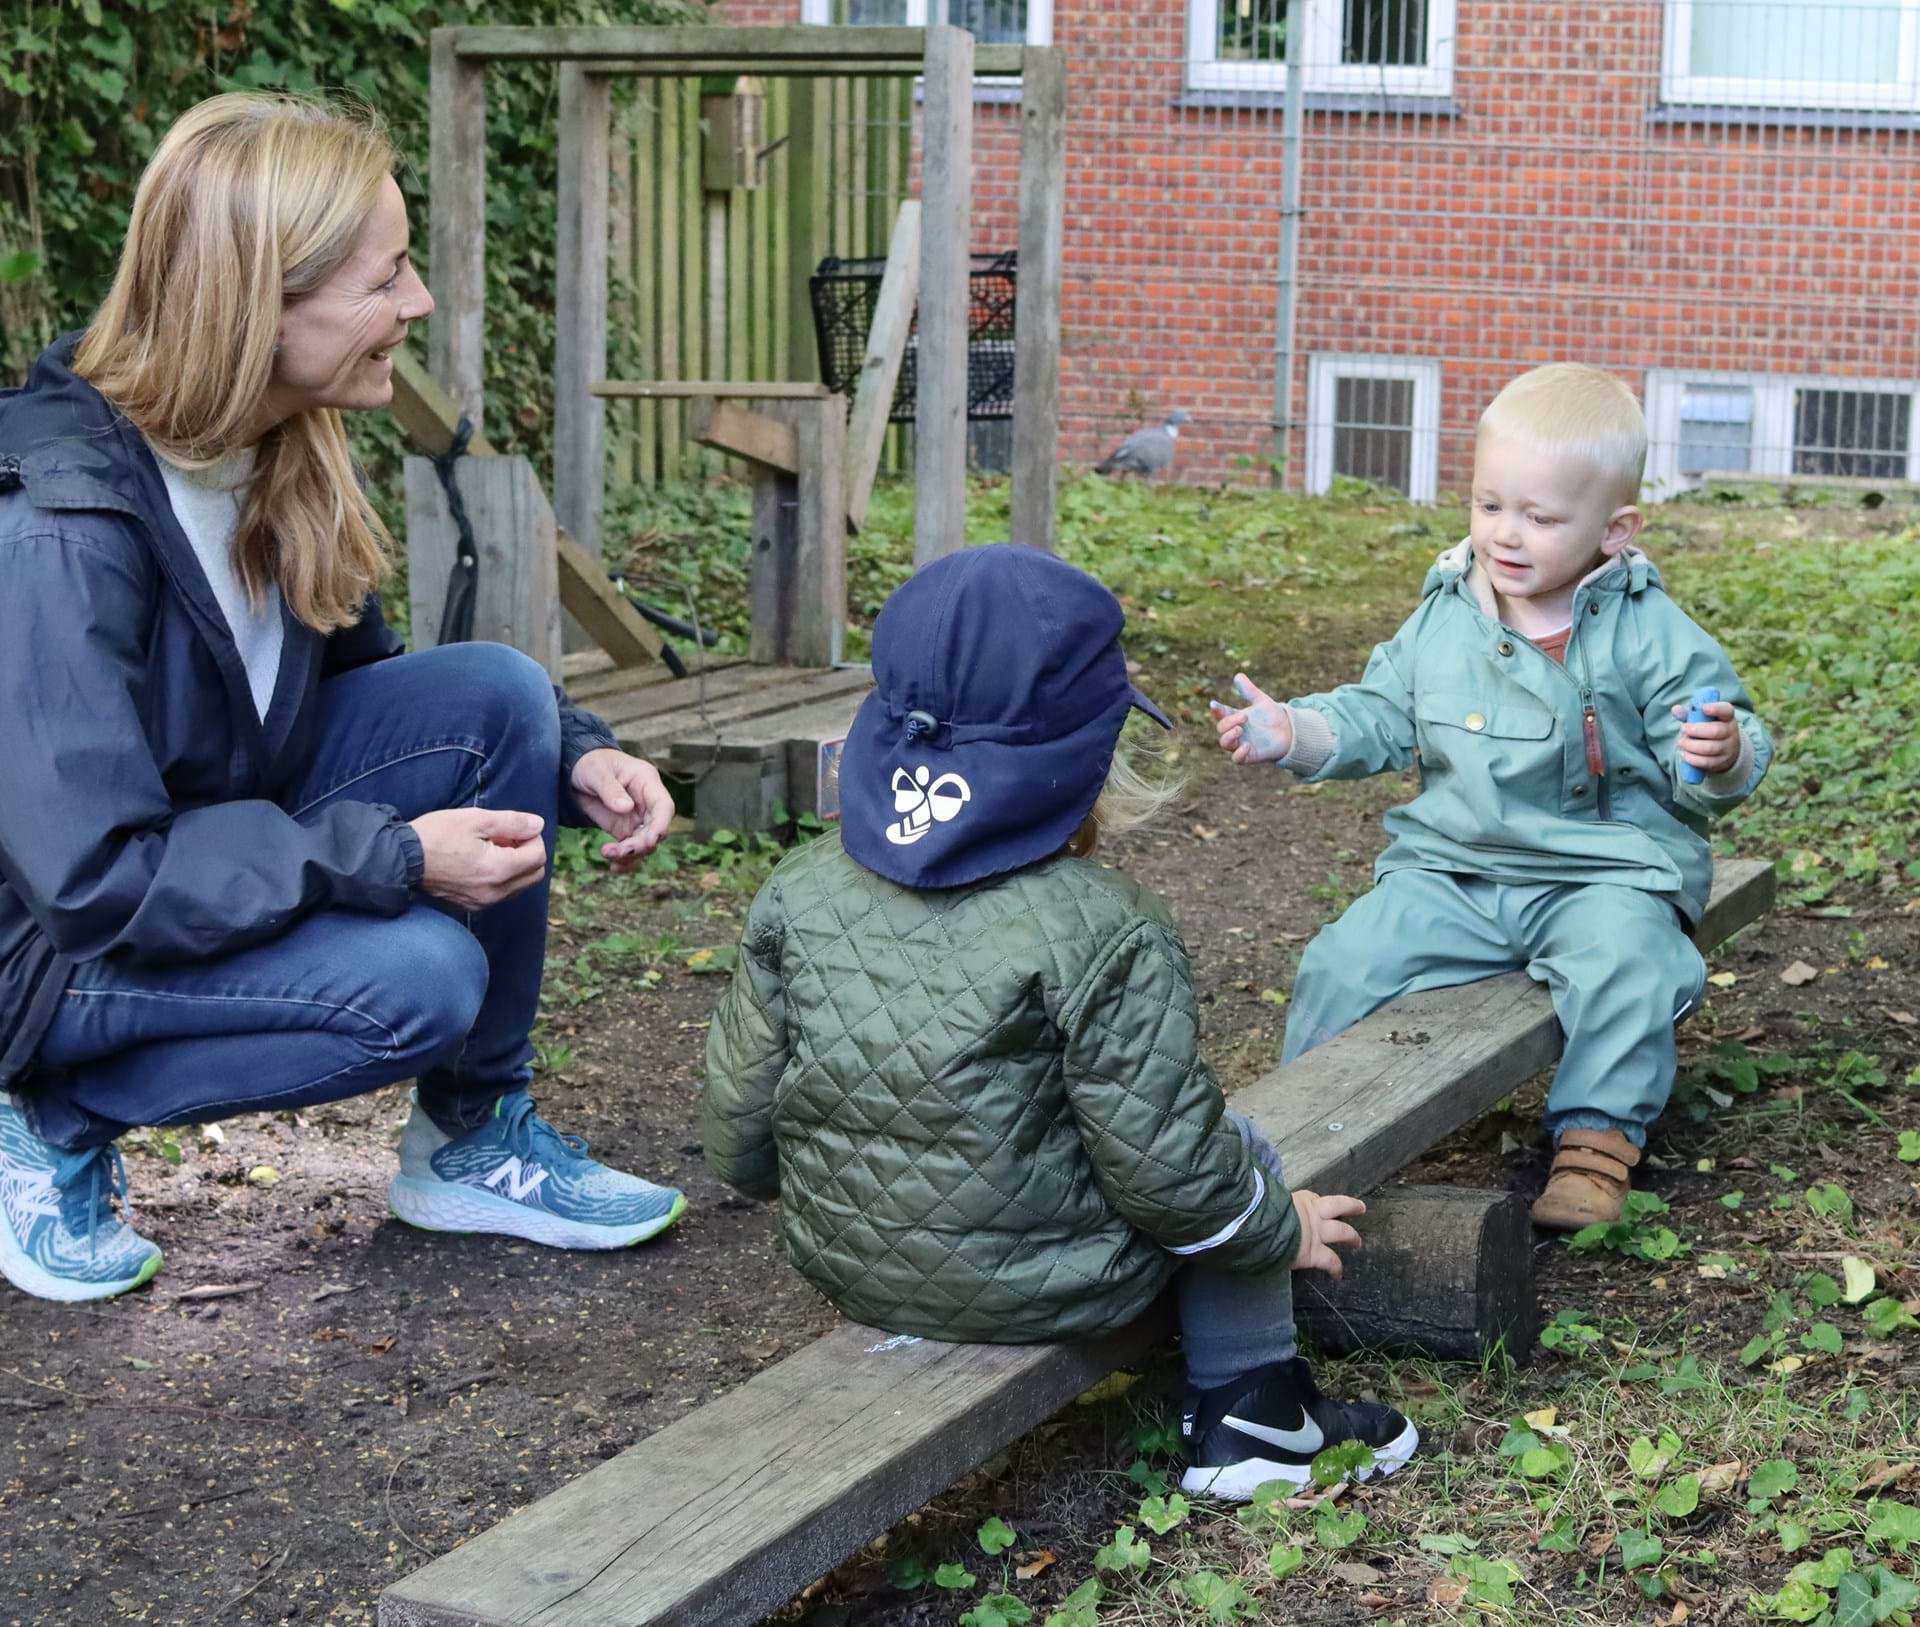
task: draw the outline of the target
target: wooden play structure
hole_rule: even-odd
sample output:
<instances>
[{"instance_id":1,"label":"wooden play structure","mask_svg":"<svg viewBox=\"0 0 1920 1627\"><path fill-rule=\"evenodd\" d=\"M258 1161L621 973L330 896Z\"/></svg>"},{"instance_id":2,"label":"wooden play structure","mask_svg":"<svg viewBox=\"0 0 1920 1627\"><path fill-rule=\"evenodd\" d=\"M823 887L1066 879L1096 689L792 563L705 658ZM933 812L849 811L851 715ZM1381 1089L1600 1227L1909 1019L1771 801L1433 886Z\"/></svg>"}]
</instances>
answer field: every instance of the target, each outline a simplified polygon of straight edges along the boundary
<instances>
[{"instance_id":1,"label":"wooden play structure","mask_svg":"<svg viewBox=\"0 0 1920 1627\"><path fill-rule=\"evenodd\" d=\"M642 1627L736 1627L759 1619L1119 1366L1137 1362L1168 1335L1168 1319L1155 1315L1107 1339L1077 1345L967 1346L899 1337L849 1323L394 1584L379 1602L382 1627L568 1627L597 1622ZM1516 1197L1443 1188L1373 1188L1558 1059L1563 1043L1546 988L1520 972L1397 1000L1330 1042L1238 1091L1231 1100L1282 1150L1294 1185L1367 1194L1373 1210L1360 1226L1368 1241L1338 1291L1300 1294L1304 1325L1336 1346L1387 1345L1476 1360L1497 1342L1522 1359L1533 1338L1532 1239ZM1765 915L1775 896L1771 864L1723 861L1695 940L1710 947Z\"/></svg>"},{"instance_id":2,"label":"wooden play structure","mask_svg":"<svg viewBox=\"0 0 1920 1627\"><path fill-rule=\"evenodd\" d=\"M623 745L690 783L699 826L762 829L786 813L833 811L835 749L870 683L865 669L844 664L846 535L864 523L910 329L915 352L915 561L920 564L964 545L973 93L976 74L1018 77L1022 88L1022 163L1014 416L1013 536L1043 547L1054 545L1065 92L1061 54L1050 48L978 47L966 31L942 25L923 29L461 28L435 30L432 46L430 367L397 369L395 409L421 452L406 468L412 623L420 647L446 635L496 638L530 653L612 726ZM786 381L608 379L610 82L618 75L671 79L730 74L791 77L790 120L808 151L820 79L919 77L923 90L920 196L900 206L862 367L850 401L806 375ZM601 567L606 401L619 398L682 403L693 440L743 463L753 482L750 651L741 663L677 657ZM549 60L559 68L554 484L551 505L526 459L498 457L469 426L482 422L485 339L485 77L489 62ZM733 176L753 163L747 132L716 118L714 170ZM795 166L796 208L804 218L822 182L812 165ZM813 266L798 254L788 269L800 305Z\"/></svg>"}]
</instances>

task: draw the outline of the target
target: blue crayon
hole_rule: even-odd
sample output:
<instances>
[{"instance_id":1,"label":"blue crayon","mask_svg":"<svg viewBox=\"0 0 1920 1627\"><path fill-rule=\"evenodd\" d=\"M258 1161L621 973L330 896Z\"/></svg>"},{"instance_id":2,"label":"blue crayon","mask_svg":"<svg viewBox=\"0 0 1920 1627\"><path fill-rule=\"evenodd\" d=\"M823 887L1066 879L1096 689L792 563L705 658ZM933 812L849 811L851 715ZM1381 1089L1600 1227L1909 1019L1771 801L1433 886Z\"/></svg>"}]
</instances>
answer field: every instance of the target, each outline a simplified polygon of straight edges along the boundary
<instances>
[{"instance_id":1,"label":"blue crayon","mask_svg":"<svg viewBox=\"0 0 1920 1627\"><path fill-rule=\"evenodd\" d=\"M1719 690L1713 687L1707 687L1694 694L1686 722L1700 722L1708 720L1704 707L1708 704L1718 702L1721 698ZM1683 761L1680 768L1680 778L1687 784L1698 784L1703 782L1706 773L1691 763Z\"/></svg>"}]
</instances>

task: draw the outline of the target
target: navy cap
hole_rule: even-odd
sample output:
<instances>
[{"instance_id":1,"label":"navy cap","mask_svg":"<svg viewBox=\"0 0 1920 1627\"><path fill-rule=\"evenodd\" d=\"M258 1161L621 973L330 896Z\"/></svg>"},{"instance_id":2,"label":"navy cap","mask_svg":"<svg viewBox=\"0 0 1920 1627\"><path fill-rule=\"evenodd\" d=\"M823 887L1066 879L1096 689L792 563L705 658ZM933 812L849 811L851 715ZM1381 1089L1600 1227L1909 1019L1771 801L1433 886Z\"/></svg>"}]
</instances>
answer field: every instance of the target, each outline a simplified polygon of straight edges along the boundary
<instances>
[{"instance_id":1,"label":"navy cap","mask_svg":"<svg viewBox=\"0 0 1920 1627\"><path fill-rule=\"evenodd\" d=\"M922 568L890 596L876 620L873 642L874 691L863 701L847 737L839 766L844 849L863 866L903 885L920 888L955 887L1014 869L1056 853L1075 834L1099 797L1126 716L1136 707L1170 730L1171 721L1130 682L1118 640L1126 619L1114 595L1091 576L1040 550L1012 543L960 549Z\"/></svg>"}]
</instances>

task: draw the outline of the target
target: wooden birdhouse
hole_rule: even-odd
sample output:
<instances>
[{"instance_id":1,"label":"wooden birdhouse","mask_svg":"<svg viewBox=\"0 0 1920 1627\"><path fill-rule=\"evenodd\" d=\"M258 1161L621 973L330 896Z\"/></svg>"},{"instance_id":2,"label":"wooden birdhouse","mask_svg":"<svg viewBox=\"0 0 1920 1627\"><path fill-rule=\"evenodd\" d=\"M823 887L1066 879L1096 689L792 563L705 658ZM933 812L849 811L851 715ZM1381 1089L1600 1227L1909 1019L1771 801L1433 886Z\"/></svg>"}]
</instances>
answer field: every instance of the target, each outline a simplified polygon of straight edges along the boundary
<instances>
[{"instance_id":1,"label":"wooden birdhouse","mask_svg":"<svg viewBox=\"0 0 1920 1627\"><path fill-rule=\"evenodd\" d=\"M702 91L701 108L704 138L703 157L703 187L710 192L757 188L762 185L766 144L765 93L759 80L745 75L736 79L730 92Z\"/></svg>"}]
</instances>

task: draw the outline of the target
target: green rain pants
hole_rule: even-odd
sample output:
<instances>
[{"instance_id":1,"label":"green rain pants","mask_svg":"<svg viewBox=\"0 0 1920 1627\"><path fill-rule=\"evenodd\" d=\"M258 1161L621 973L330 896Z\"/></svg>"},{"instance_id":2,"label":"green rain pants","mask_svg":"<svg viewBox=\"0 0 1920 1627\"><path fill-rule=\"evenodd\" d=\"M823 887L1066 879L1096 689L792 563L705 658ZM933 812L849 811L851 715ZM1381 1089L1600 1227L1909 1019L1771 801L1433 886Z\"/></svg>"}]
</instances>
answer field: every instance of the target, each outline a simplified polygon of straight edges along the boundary
<instances>
[{"instance_id":1,"label":"green rain pants","mask_svg":"<svg viewBox=\"0 0 1920 1627\"><path fill-rule=\"evenodd\" d=\"M1309 943L1294 983L1283 1053L1286 1062L1324 1042L1400 995L1464 983L1518 969L1548 986L1567 1043L1547 1101L1545 1122L1555 1141L1568 1129L1619 1129L1638 1147L1667 1102L1675 1071L1674 1022L1699 1000L1706 968L1673 905L1660 895L1618 885L1508 883L1436 871L1409 869L1391 872Z\"/></svg>"}]
</instances>

